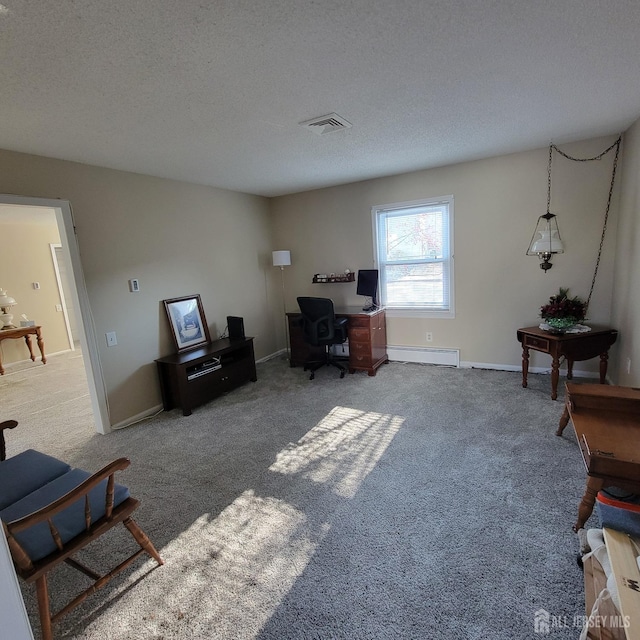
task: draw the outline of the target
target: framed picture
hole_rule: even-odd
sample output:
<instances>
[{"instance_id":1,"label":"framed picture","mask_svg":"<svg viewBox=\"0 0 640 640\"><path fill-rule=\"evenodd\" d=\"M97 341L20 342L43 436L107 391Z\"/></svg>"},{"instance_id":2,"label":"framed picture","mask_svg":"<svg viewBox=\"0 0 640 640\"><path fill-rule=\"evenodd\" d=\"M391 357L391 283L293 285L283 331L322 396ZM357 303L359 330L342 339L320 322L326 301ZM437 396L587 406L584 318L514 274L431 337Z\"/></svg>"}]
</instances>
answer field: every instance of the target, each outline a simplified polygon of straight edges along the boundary
<instances>
[{"instance_id":1,"label":"framed picture","mask_svg":"<svg viewBox=\"0 0 640 640\"><path fill-rule=\"evenodd\" d=\"M182 297L163 300L174 340L178 352L188 350L210 342L210 336L199 293Z\"/></svg>"}]
</instances>

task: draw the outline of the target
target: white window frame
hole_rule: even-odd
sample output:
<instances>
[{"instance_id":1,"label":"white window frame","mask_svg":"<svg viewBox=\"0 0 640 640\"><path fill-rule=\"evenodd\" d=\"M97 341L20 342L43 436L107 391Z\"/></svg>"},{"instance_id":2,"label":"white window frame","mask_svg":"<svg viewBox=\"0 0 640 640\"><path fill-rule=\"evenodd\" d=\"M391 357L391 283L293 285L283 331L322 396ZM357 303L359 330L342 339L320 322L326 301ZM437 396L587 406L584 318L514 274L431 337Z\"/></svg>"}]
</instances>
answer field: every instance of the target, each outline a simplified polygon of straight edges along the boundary
<instances>
[{"instance_id":1,"label":"white window frame","mask_svg":"<svg viewBox=\"0 0 640 640\"><path fill-rule=\"evenodd\" d=\"M380 303L386 307L387 316L395 317L455 318L454 271L454 199L453 195L380 205L372 206L372 217L374 252L374 263L380 274L379 291ZM379 222L381 214L404 209L412 209L423 206L428 207L441 204L448 204L448 244L448 254L441 259L434 260L444 264L449 273L448 281L449 287L449 309L439 309L432 307L391 307L387 305L386 293L385 263L379 254Z\"/></svg>"}]
</instances>

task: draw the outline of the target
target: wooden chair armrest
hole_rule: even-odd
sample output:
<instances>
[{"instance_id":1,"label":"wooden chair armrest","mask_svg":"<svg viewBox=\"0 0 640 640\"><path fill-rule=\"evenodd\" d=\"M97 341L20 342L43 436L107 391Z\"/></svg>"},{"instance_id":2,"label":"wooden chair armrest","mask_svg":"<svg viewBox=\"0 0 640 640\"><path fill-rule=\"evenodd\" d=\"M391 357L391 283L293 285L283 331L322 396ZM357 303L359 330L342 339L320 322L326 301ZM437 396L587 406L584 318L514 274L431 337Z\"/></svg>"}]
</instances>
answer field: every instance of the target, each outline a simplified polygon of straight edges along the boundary
<instances>
[{"instance_id":1,"label":"wooden chair armrest","mask_svg":"<svg viewBox=\"0 0 640 640\"><path fill-rule=\"evenodd\" d=\"M8 420L0 423L0 461L5 460L6 456L6 451L4 435L4 429L11 429L15 428L18 424L18 422L14 420Z\"/></svg>"},{"instance_id":2,"label":"wooden chair armrest","mask_svg":"<svg viewBox=\"0 0 640 640\"><path fill-rule=\"evenodd\" d=\"M130 464L130 460L126 458L118 458L85 480L72 490L44 507L28 515L9 523L5 523L12 534L18 533L34 525L48 520L53 516L84 497L103 480L108 479L106 498L111 494L111 504L113 499L114 476L116 472L127 468ZM111 515L112 504L107 509L107 516Z\"/></svg>"}]
</instances>

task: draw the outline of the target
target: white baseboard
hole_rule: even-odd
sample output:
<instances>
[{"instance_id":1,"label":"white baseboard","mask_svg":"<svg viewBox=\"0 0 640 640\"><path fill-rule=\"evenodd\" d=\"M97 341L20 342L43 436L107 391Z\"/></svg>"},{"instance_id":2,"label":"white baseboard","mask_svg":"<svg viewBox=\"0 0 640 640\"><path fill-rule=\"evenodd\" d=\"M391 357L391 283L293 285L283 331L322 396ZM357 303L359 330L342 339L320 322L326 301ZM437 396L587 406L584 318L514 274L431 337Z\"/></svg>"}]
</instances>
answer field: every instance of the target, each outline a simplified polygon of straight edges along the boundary
<instances>
[{"instance_id":1,"label":"white baseboard","mask_svg":"<svg viewBox=\"0 0 640 640\"><path fill-rule=\"evenodd\" d=\"M390 361L394 361L433 364L456 367L460 366L459 357L459 350L455 349L432 348L397 346L387 345L387 353Z\"/></svg>"},{"instance_id":2,"label":"white baseboard","mask_svg":"<svg viewBox=\"0 0 640 640\"><path fill-rule=\"evenodd\" d=\"M404 346L396 346L388 345L386 350L390 361L431 364L472 369L484 369L515 372L521 372L521 364L515 365L465 361L459 361L459 350L455 349L431 348ZM591 371L582 370L574 367L573 375L577 378L598 378L598 374ZM255 361L261 364L286 353L286 349L282 349ZM551 374L551 367L539 367L529 366L529 373L536 374ZM344 346L344 353L342 345L337 345L331 349L334 354L339 356L348 355L348 341Z\"/></svg>"},{"instance_id":3,"label":"white baseboard","mask_svg":"<svg viewBox=\"0 0 640 640\"><path fill-rule=\"evenodd\" d=\"M288 353L286 349L281 349L277 351L261 358L256 360L256 363L263 363L275 358L283 354L284 354Z\"/></svg>"},{"instance_id":4,"label":"white baseboard","mask_svg":"<svg viewBox=\"0 0 640 640\"><path fill-rule=\"evenodd\" d=\"M503 371L518 372L522 371L521 365L512 365L485 363L464 361L460 361L460 368L481 369L486 369ZM598 378L598 374L593 372L574 368L573 373L573 377L584 378ZM534 374L551 374L551 367L534 367L530 366L527 372ZM562 374L562 367L561 369L561 376Z\"/></svg>"},{"instance_id":5,"label":"white baseboard","mask_svg":"<svg viewBox=\"0 0 640 640\"><path fill-rule=\"evenodd\" d=\"M163 411L163 405L159 404L135 415L130 417L125 420L113 425L111 425L111 429L114 430L128 427L138 423L146 419L156 415Z\"/></svg>"},{"instance_id":6,"label":"white baseboard","mask_svg":"<svg viewBox=\"0 0 640 640\"><path fill-rule=\"evenodd\" d=\"M16 373L8 371L13 365L34 364L41 363L41 354L37 348L34 349L34 354L36 358L32 363L30 357L25 358L22 360L12 362L3 364L6 370L6 373ZM50 353L45 353L45 356L47 359L58 355L70 353L76 350L68 349ZM77 357L81 357L81 353L80 355Z\"/></svg>"}]
</instances>

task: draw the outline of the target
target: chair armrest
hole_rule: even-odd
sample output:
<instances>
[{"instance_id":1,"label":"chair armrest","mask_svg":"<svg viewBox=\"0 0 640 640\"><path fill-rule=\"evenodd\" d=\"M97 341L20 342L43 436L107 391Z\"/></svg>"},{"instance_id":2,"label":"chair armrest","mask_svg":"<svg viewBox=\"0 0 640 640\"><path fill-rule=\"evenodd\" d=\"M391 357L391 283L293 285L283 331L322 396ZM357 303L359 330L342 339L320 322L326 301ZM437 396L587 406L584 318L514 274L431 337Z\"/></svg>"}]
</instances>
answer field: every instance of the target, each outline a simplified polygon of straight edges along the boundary
<instances>
[{"instance_id":1,"label":"chair armrest","mask_svg":"<svg viewBox=\"0 0 640 640\"><path fill-rule=\"evenodd\" d=\"M344 317L340 317L335 319L334 326L334 338L336 341L336 343L342 343L346 341L348 336L348 318Z\"/></svg>"},{"instance_id":2,"label":"chair armrest","mask_svg":"<svg viewBox=\"0 0 640 640\"><path fill-rule=\"evenodd\" d=\"M0 461L6 460L6 451L4 435L4 429L11 429L15 428L18 424L18 422L14 420L8 420L0 423Z\"/></svg>"}]
</instances>

